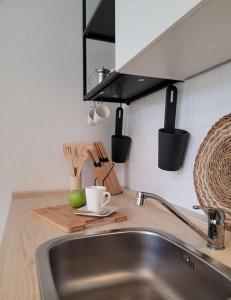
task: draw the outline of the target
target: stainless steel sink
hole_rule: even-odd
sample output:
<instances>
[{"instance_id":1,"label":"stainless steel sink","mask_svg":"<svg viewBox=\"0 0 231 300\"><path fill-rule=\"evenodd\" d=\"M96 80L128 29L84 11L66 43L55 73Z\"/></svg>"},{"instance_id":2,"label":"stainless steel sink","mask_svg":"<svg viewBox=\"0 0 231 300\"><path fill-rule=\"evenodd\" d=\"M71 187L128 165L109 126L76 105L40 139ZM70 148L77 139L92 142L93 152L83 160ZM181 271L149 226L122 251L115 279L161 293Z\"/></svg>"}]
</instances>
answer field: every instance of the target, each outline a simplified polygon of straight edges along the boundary
<instances>
[{"instance_id":1,"label":"stainless steel sink","mask_svg":"<svg viewBox=\"0 0 231 300\"><path fill-rule=\"evenodd\" d=\"M230 269L218 263L168 234L139 228L132 229L116 230L104 232L94 235L74 235L48 241L38 248L36 255L41 298L45 300L79 300L155 300L163 299L174 300L186 299L191 300L231 300L231 273Z\"/></svg>"}]
</instances>

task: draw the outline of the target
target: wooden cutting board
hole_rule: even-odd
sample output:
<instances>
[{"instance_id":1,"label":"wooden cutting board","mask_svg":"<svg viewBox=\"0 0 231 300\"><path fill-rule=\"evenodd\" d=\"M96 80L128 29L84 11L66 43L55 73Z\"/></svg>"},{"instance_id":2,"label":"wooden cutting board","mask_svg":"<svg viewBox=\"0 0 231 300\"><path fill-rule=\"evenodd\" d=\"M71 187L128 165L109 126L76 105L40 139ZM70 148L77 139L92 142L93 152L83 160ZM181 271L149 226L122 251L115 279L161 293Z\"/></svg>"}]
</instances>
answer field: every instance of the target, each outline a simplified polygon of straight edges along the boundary
<instances>
[{"instance_id":1,"label":"wooden cutting board","mask_svg":"<svg viewBox=\"0 0 231 300\"><path fill-rule=\"evenodd\" d=\"M116 212L109 216L102 218L103 217L82 216L73 214L74 209L67 204L66 205L62 205L51 207L42 208L33 210L33 216L55 226L61 230L67 233L72 233L83 230L88 227L91 226L91 227L99 225L102 222L108 223L113 222L119 222L127 220L127 216L118 212Z\"/></svg>"}]
</instances>

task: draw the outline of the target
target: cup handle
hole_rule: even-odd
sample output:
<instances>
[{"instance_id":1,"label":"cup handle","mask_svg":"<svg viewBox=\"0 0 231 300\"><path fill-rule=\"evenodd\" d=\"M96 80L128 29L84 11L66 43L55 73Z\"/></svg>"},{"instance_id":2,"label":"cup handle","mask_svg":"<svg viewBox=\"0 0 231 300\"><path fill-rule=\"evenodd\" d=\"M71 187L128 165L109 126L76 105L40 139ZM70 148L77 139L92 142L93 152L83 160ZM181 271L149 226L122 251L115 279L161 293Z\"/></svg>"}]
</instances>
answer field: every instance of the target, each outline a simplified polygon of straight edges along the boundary
<instances>
[{"instance_id":1,"label":"cup handle","mask_svg":"<svg viewBox=\"0 0 231 300\"><path fill-rule=\"evenodd\" d=\"M110 202L111 198L111 194L108 192L103 192L103 196L106 197L107 195L107 200L105 197L105 202L103 203L102 208L104 207Z\"/></svg>"}]
</instances>

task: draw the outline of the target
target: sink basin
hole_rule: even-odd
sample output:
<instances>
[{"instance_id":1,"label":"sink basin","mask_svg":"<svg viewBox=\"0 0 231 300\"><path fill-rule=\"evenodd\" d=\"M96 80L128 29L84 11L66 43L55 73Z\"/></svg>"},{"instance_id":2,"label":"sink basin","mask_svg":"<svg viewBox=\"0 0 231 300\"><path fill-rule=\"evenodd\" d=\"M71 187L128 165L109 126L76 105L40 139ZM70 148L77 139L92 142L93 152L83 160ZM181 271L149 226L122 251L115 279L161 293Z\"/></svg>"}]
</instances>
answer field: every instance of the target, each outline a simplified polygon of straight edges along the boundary
<instances>
[{"instance_id":1,"label":"sink basin","mask_svg":"<svg viewBox=\"0 0 231 300\"><path fill-rule=\"evenodd\" d=\"M73 235L48 241L38 248L36 255L37 268L41 295L41 299L46 300L128 300L167 300L231 300L231 270L166 233L154 231L148 229L134 228L132 229L114 230L91 235Z\"/></svg>"}]
</instances>

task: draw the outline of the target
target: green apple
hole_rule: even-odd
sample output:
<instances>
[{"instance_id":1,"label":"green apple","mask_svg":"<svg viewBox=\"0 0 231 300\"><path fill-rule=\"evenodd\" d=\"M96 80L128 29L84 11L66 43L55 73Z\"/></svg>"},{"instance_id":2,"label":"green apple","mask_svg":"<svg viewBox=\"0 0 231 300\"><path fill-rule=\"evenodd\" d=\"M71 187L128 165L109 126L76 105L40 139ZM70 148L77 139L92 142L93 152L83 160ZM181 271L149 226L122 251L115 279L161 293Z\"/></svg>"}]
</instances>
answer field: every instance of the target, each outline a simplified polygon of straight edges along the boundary
<instances>
[{"instance_id":1,"label":"green apple","mask_svg":"<svg viewBox=\"0 0 231 300\"><path fill-rule=\"evenodd\" d=\"M79 208L85 205L86 205L86 201L85 192L81 190L74 190L69 193L69 197L68 200L70 205L74 208Z\"/></svg>"}]
</instances>

